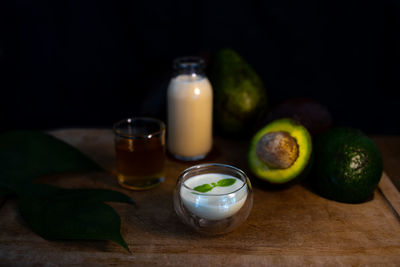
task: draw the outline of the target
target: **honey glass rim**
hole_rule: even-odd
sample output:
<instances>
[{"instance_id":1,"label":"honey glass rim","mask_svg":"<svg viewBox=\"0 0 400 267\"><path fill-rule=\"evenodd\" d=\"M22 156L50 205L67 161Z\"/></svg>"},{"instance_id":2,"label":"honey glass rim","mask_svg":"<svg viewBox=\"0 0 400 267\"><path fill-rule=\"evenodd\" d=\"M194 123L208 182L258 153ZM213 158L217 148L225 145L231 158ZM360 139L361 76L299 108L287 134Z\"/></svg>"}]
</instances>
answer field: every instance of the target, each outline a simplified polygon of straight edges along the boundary
<instances>
[{"instance_id":1,"label":"honey glass rim","mask_svg":"<svg viewBox=\"0 0 400 267\"><path fill-rule=\"evenodd\" d=\"M149 117L129 117L116 122L113 126L113 130L115 135L128 139L150 139L154 137L158 136L165 132L166 127L164 122L158 119ZM135 120L150 121L154 123L158 123L160 127L161 128L157 131L149 131L149 133L145 134L125 134L121 133L118 127L123 123L127 123L130 124Z\"/></svg>"}]
</instances>

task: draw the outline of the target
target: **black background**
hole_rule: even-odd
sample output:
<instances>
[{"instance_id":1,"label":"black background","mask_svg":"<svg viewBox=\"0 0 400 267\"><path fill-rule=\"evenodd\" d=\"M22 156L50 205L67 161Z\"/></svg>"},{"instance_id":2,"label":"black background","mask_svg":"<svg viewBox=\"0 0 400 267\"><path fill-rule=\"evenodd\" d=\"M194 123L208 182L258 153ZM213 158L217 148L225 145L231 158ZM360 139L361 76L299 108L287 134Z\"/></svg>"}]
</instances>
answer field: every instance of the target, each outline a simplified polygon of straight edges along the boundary
<instances>
[{"instance_id":1,"label":"black background","mask_svg":"<svg viewBox=\"0 0 400 267\"><path fill-rule=\"evenodd\" d=\"M165 104L163 97L171 74L171 62L176 56L191 55L201 55L207 59L220 48L231 47L238 51L256 70L264 81L271 106L291 97L311 97L326 105L332 113L335 125L353 126L370 133L400 134L397 92L400 88L399 75L399 46L400 5L398 1L308 1L284 0L262 1L98 1L91 0L49 1L31 1L4 1L0 3L2 37L0 41L1 77L1 124L2 130L15 129L50 129L64 127L111 127L114 122L127 116L148 115L164 118Z\"/></svg>"}]
</instances>

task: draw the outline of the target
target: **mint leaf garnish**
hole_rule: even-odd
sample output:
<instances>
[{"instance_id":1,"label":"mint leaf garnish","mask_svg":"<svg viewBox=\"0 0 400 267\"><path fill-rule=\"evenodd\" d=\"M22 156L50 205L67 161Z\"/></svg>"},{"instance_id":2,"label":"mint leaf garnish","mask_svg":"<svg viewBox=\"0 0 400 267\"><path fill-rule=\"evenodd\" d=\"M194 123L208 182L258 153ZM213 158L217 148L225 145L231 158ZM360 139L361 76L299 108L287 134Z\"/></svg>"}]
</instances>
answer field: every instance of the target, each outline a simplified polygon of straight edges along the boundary
<instances>
[{"instance_id":1,"label":"mint leaf garnish","mask_svg":"<svg viewBox=\"0 0 400 267\"><path fill-rule=\"evenodd\" d=\"M226 179L222 179L215 183L214 182L210 184L204 184L196 187L192 189L194 190L203 193L211 191L214 187L219 187L217 186L223 187L227 187L233 185L236 181L237 180L232 178L228 178Z\"/></svg>"},{"instance_id":2,"label":"mint leaf garnish","mask_svg":"<svg viewBox=\"0 0 400 267\"><path fill-rule=\"evenodd\" d=\"M217 184L218 186L225 187L233 185L236 181L236 179L229 178L227 179L223 179L218 181Z\"/></svg>"},{"instance_id":3,"label":"mint leaf garnish","mask_svg":"<svg viewBox=\"0 0 400 267\"><path fill-rule=\"evenodd\" d=\"M210 185L208 184L205 184L198 186L194 188L192 188L196 191L204 193L212 190L214 188Z\"/></svg>"}]
</instances>

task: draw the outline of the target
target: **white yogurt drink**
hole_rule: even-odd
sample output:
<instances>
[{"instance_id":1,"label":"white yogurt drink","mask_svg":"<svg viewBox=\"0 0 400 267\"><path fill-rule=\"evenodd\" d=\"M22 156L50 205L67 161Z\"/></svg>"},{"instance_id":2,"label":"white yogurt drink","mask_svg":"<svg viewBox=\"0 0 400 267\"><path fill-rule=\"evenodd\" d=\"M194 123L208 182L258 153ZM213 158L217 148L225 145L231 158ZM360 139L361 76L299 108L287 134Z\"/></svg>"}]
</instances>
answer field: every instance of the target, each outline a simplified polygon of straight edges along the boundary
<instances>
[{"instance_id":1,"label":"white yogurt drink","mask_svg":"<svg viewBox=\"0 0 400 267\"><path fill-rule=\"evenodd\" d=\"M205 157L212 147L212 110L213 96L212 87L207 77L203 75L201 67L196 63L180 63L181 68L177 76L171 79L167 93L168 118L167 137L167 146L169 150L176 158L186 160L197 160Z\"/></svg>"},{"instance_id":2,"label":"white yogurt drink","mask_svg":"<svg viewBox=\"0 0 400 267\"><path fill-rule=\"evenodd\" d=\"M208 173L194 176L186 180L181 186L180 195L184 206L192 213L201 218L212 220L221 220L232 216L240 210L246 201L248 192L247 187L242 180L230 175L217 173ZM228 186L216 186L207 192L198 192L193 188L206 184L213 186L219 184L217 182L225 179L235 179L234 183Z\"/></svg>"}]
</instances>

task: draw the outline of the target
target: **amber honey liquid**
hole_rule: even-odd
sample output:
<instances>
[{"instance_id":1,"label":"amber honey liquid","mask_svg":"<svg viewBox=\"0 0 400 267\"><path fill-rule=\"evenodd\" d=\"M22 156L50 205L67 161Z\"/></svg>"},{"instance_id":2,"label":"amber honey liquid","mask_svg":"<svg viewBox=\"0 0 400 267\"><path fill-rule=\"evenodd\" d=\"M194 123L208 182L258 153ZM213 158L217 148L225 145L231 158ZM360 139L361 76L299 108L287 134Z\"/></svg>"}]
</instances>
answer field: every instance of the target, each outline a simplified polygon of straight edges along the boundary
<instances>
[{"instance_id":1,"label":"amber honey liquid","mask_svg":"<svg viewBox=\"0 0 400 267\"><path fill-rule=\"evenodd\" d=\"M121 139L116 141L116 154L118 178L120 185L129 189L140 190L148 189L156 186L164 180L165 147L163 137L159 136L160 137L153 137L150 139Z\"/></svg>"}]
</instances>

